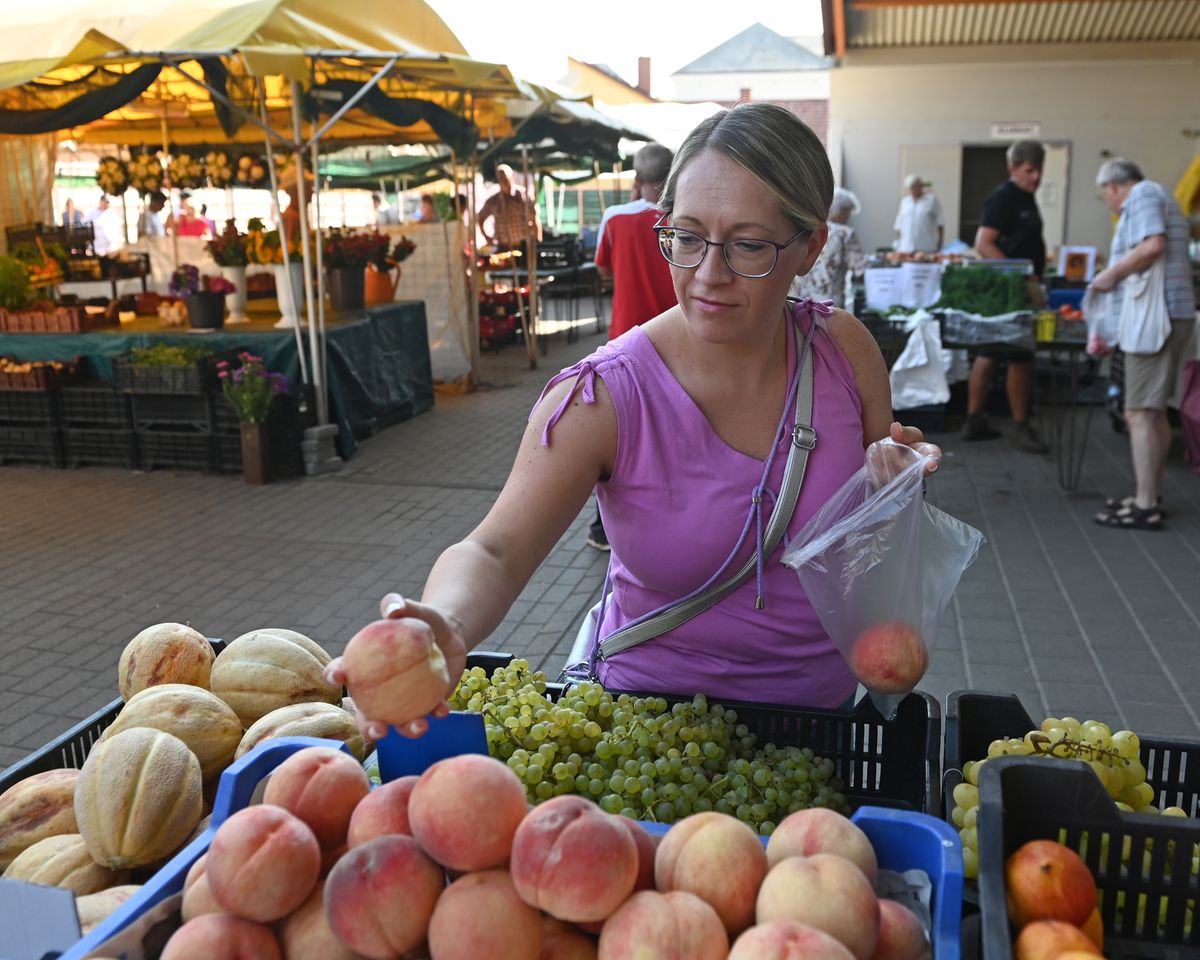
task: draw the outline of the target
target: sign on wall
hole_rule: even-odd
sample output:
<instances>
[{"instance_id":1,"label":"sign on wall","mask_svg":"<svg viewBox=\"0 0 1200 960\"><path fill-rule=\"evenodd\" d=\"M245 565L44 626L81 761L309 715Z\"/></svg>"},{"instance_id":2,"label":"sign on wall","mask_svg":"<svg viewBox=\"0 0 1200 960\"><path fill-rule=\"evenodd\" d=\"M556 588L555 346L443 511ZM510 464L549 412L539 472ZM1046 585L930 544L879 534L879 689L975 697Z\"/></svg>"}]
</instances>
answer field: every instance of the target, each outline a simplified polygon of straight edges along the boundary
<instances>
[{"instance_id":1,"label":"sign on wall","mask_svg":"<svg viewBox=\"0 0 1200 960\"><path fill-rule=\"evenodd\" d=\"M990 135L992 140L1004 140L1013 141L1023 139L1039 139L1041 135L1041 122L1025 121L1007 121L1005 122L992 122Z\"/></svg>"}]
</instances>

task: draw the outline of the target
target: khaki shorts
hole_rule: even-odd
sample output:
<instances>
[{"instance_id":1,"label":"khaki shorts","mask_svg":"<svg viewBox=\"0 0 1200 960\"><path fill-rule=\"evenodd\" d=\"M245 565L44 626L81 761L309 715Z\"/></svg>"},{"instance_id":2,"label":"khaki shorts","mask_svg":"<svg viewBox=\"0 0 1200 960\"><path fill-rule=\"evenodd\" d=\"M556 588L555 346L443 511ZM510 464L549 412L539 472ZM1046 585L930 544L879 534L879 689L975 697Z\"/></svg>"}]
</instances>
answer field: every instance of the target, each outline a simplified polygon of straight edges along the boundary
<instances>
[{"instance_id":1,"label":"khaki shorts","mask_svg":"<svg viewBox=\"0 0 1200 960\"><path fill-rule=\"evenodd\" d=\"M1154 354L1125 353L1124 410L1165 410L1175 392L1176 378L1184 360L1183 353L1190 341L1194 325L1194 320L1172 320L1170 336L1160 351Z\"/></svg>"}]
</instances>

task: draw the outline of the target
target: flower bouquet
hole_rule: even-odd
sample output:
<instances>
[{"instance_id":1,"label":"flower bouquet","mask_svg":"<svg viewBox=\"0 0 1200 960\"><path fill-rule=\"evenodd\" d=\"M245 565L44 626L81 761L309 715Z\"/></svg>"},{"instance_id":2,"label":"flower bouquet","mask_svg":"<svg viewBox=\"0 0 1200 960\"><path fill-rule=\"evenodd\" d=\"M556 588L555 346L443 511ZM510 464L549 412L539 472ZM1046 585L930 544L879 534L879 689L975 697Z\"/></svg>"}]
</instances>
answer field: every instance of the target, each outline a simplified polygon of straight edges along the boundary
<instances>
[{"instance_id":1,"label":"flower bouquet","mask_svg":"<svg viewBox=\"0 0 1200 960\"><path fill-rule=\"evenodd\" d=\"M259 218L252 218L249 222L245 243L247 262L262 265L282 265L284 261L282 248L283 242L281 233L278 229L266 230L263 221ZM288 241L289 262L298 262L300 255L300 245L296 240Z\"/></svg>"},{"instance_id":2,"label":"flower bouquet","mask_svg":"<svg viewBox=\"0 0 1200 960\"><path fill-rule=\"evenodd\" d=\"M96 177L97 182L104 193L118 197L125 193L129 180L126 164L117 157L109 155L101 158L99 162Z\"/></svg>"},{"instance_id":3,"label":"flower bouquet","mask_svg":"<svg viewBox=\"0 0 1200 960\"><path fill-rule=\"evenodd\" d=\"M388 258L389 240L386 234L376 231L368 232L346 229L332 228L326 237L323 250L325 266L330 269L363 269L370 263L378 264Z\"/></svg>"},{"instance_id":4,"label":"flower bouquet","mask_svg":"<svg viewBox=\"0 0 1200 960\"><path fill-rule=\"evenodd\" d=\"M213 188L225 188L231 186L234 181L233 165L227 152L220 150L211 150L204 157L204 174Z\"/></svg>"},{"instance_id":5,"label":"flower bouquet","mask_svg":"<svg viewBox=\"0 0 1200 960\"><path fill-rule=\"evenodd\" d=\"M244 267L249 262L248 258L247 243L248 235L238 231L234 219L228 219L222 231L206 244L206 249L219 267Z\"/></svg>"},{"instance_id":6,"label":"flower bouquet","mask_svg":"<svg viewBox=\"0 0 1200 960\"><path fill-rule=\"evenodd\" d=\"M205 181L205 170L203 161L198 157L183 152L172 157L168 170L170 181L176 187L190 190L202 187Z\"/></svg>"},{"instance_id":7,"label":"flower bouquet","mask_svg":"<svg viewBox=\"0 0 1200 960\"><path fill-rule=\"evenodd\" d=\"M416 246L415 242L403 235L397 240L390 254L390 260L392 264L398 265L407 259L415 252Z\"/></svg>"},{"instance_id":8,"label":"flower bouquet","mask_svg":"<svg viewBox=\"0 0 1200 960\"><path fill-rule=\"evenodd\" d=\"M278 396L287 394L291 387L285 374L266 371L261 358L243 350L238 357L239 365L233 368L228 361L218 361L216 365L224 396L239 419L244 477L247 483L255 485L266 483L270 478L266 424Z\"/></svg>"},{"instance_id":9,"label":"flower bouquet","mask_svg":"<svg viewBox=\"0 0 1200 960\"><path fill-rule=\"evenodd\" d=\"M233 170L233 184L240 187L257 188L262 188L268 185L268 175L266 162L261 156L254 154L244 154L238 158Z\"/></svg>"},{"instance_id":10,"label":"flower bouquet","mask_svg":"<svg viewBox=\"0 0 1200 960\"><path fill-rule=\"evenodd\" d=\"M159 159L154 154L142 153L134 157L128 165L128 177L129 185L138 191L140 195L145 196L161 189L163 180L163 168Z\"/></svg>"},{"instance_id":11,"label":"flower bouquet","mask_svg":"<svg viewBox=\"0 0 1200 960\"><path fill-rule=\"evenodd\" d=\"M198 267L191 264L182 264L172 273L168 288L170 295L181 298L185 303L190 326L195 329L217 329L224 325L225 295L233 290L233 285L221 277L201 277Z\"/></svg>"},{"instance_id":12,"label":"flower bouquet","mask_svg":"<svg viewBox=\"0 0 1200 960\"><path fill-rule=\"evenodd\" d=\"M229 361L218 361L216 365L223 392L239 420L248 423L262 423L267 419L276 396L287 393L291 387L285 374L266 371L262 359L243 350L239 355L240 366L231 369Z\"/></svg>"}]
</instances>

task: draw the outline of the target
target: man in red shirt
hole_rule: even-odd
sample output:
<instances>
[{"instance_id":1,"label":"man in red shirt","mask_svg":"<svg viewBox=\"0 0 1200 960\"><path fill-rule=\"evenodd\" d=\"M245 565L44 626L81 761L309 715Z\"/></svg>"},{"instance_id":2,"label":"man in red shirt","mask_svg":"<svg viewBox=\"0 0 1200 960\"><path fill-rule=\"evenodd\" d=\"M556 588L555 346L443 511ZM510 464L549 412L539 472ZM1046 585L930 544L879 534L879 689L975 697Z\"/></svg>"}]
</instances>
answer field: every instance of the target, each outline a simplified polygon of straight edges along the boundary
<instances>
[{"instance_id":1,"label":"man in red shirt","mask_svg":"<svg viewBox=\"0 0 1200 960\"><path fill-rule=\"evenodd\" d=\"M595 262L600 275L613 278L612 319L608 337L613 340L665 311L677 303L669 266L659 249L658 238L653 228L664 212L658 208L659 196L673 160L673 152L659 143L649 143L634 156L634 201L609 207L605 212L598 232ZM610 549L598 511L589 531L588 544L600 550Z\"/></svg>"}]
</instances>

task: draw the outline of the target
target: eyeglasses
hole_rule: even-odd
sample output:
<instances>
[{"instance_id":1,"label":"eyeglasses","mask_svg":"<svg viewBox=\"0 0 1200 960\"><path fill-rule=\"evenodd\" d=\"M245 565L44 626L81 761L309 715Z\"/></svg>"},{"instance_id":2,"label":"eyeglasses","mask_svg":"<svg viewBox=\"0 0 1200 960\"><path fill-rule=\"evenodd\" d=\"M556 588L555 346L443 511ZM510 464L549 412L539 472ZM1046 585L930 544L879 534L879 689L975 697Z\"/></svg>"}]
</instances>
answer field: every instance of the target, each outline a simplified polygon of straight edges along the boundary
<instances>
[{"instance_id":1,"label":"eyeglasses","mask_svg":"<svg viewBox=\"0 0 1200 960\"><path fill-rule=\"evenodd\" d=\"M692 232L665 225L661 221L652 228L657 232L661 254L671 265L686 269L694 269L701 265L710 247L720 247L725 261L730 270L738 276L753 279L766 277L772 272L778 261L779 252L810 231L801 230L785 243L779 244L767 240L740 238L722 242L710 241Z\"/></svg>"}]
</instances>

